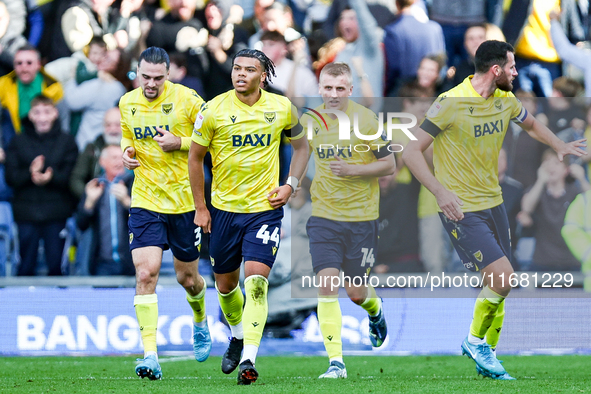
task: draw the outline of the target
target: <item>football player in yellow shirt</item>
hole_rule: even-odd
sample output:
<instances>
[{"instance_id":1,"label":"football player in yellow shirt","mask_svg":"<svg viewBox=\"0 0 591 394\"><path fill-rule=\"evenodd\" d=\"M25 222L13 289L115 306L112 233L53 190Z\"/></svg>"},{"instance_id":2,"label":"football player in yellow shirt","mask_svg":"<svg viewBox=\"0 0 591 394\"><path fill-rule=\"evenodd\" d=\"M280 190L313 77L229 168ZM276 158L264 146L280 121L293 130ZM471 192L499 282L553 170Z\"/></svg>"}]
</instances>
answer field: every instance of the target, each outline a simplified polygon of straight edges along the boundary
<instances>
[{"instance_id":1,"label":"football player in yellow shirt","mask_svg":"<svg viewBox=\"0 0 591 394\"><path fill-rule=\"evenodd\" d=\"M436 197L442 222L465 267L482 273L484 286L476 301L470 331L461 346L462 352L475 361L477 372L494 379L513 380L496 358L496 349L505 314L505 300L511 289L509 277L514 272L510 262L511 255L509 225L498 180L498 156L510 121L516 122L534 138L552 147L561 159L568 154L583 156L584 139L565 144L525 109L512 93L512 82L516 76L514 48L508 43L490 40L481 44L475 55L476 72L450 91L443 93L432 105L416 134L417 141L411 141L404 150L403 158L407 166L425 187ZM432 174L422 154L432 143L434 144L433 158L435 174Z\"/></svg>"},{"instance_id":2,"label":"football player in yellow shirt","mask_svg":"<svg viewBox=\"0 0 591 394\"><path fill-rule=\"evenodd\" d=\"M167 53L162 48L150 47L140 55L137 71L140 87L123 96L119 104L121 115L123 160L125 167L135 171L129 220L130 247L136 271L136 292L134 304L144 346L144 359L135 368L136 374L142 378L147 377L152 380L161 379L162 373L157 357L156 335L158 316L158 303L155 291L161 265L163 249L171 248L174 258L174 265L178 281L185 289L194 316L193 347L196 360L205 362L211 349L211 341L205 311L205 282L198 272L199 249L202 231L193 223L194 207L190 186L187 163L193 125L203 101L193 90L168 81L170 60Z\"/></svg>"},{"instance_id":3,"label":"football player in yellow shirt","mask_svg":"<svg viewBox=\"0 0 591 394\"><path fill-rule=\"evenodd\" d=\"M308 143L299 124L297 110L287 98L264 91L259 85L266 85L274 74L274 64L259 50L245 49L235 54L231 76L234 89L218 96L206 104L197 117L189 158L189 170L195 205L195 223L206 233L210 233L210 254L220 305L232 330L232 340L222 360L222 372L229 374L239 365L238 384L249 385L258 378L255 362L268 311L267 298L268 276L275 259L280 240L280 232L283 207L296 188L305 169L309 153ZM279 148L282 132L290 139L294 149L288 182L279 187ZM203 160L208 149L212 157L212 213L205 206L203 183ZM239 285L240 264L244 261L246 303Z\"/></svg>"},{"instance_id":4,"label":"football player in yellow shirt","mask_svg":"<svg viewBox=\"0 0 591 394\"><path fill-rule=\"evenodd\" d=\"M318 318L329 360L329 369L318 378L347 378L347 372L343 361L341 335L342 319L338 296L339 287L332 287L333 279L342 274L352 279L340 284L345 288L350 299L369 313L369 333L372 346L380 347L387 336L387 326L381 302L372 286L359 285L370 272L374 264L378 240L379 188L378 177L393 174L395 169L395 156L389 149L390 141L383 135L374 136L379 128L378 117L374 112L349 99L353 90L351 69L345 62L328 63L322 70L319 79L319 91L324 103L313 111L320 114L324 110L337 110L346 114L352 125L357 117L359 133L372 138L362 139L352 132L349 140L341 140L339 134L340 122L336 114L323 115L326 127L318 127L309 142L313 152L316 171L311 185L312 213L307 225L313 267L320 284L318 291ZM308 125L313 112L306 112L301 119L301 124Z\"/></svg>"}]
</instances>

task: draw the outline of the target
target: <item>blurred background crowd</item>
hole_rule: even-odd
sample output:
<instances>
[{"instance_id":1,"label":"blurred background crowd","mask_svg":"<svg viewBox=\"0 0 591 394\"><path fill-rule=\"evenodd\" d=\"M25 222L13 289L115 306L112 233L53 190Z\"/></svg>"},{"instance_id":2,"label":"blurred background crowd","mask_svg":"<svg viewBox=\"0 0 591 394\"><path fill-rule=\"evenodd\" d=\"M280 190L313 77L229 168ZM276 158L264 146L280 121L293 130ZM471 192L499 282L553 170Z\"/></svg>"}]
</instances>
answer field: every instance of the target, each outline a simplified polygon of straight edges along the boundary
<instances>
[{"instance_id":1,"label":"blurred background crowd","mask_svg":"<svg viewBox=\"0 0 591 394\"><path fill-rule=\"evenodd\" d=\"M120 113L116 107L120 97L138 85L135 70L139 53L149 46L161 46L171 55L170 80L191 87L207 101L233 87L230 78L232 56L243 48L262 49L275 64L277 75L267 89L290 98L297 106L312 105L318 97L317 76L324 65L335 60L349 63L353 73L353 96L376 112L396 108L423 118L433 98L474 72L473 58L480 43L488 39L505 40L515 47L518 73L514 91L525 107L565 141L591 136L591 68L589 0L140 0L0 0L0 275L134 275L128 246L127 219L133 175L123 169L119 144L121 137ZM516 125L510 124L499 161L499 178L510 218L515 269L537 271L591 271L591 209L587 209L590 156L563 162ZM374 268L376 273L462 271L462 267L440 222L434 197L418 183L399 158L396 174L381 179L380 246ZM292 251L307 251L305 223L310 213L309 178L285 211L282 254L273 279L280 284L288 280ZM282 178L286 177L290 154L289 144L282 146ZM311 270L306 252L292 254ZM165 261L164 272L173 273L171 258ZM207 271L207 250L204 246L202 270Z\"/></svg>"}]
</instances>

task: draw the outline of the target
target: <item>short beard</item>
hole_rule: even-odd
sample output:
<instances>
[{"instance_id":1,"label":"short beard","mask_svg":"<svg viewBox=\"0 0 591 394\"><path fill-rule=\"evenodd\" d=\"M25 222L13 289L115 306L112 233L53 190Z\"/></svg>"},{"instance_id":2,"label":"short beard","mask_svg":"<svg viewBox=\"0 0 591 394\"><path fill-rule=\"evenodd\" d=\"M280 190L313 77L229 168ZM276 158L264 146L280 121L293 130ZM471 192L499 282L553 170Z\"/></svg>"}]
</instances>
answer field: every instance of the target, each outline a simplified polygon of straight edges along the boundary
<instances>
[{"instance_id":1,"label":"short beard","mask_svg":"<svg viewBox=\"0 0 591 394\"><path fill-rule=\"evenodd\" d=\"M513 90L513 86L512 81L511 82L505 73L503 73L504 78L505 76L505 81L503 82L497 81L496 86L497 84L497 88L503 91L508 92L512 91Z\"/></svg>"},{"instance_id":2,"label":"short beard","mask_svg":"<svg viewBox=\"0 0 591 394\"><path fill-rule=\"evenodd\" d=\"M510 92L513 90L513 86L512 82L508 82L505 84L498 84L497 82L497 88L501 90L506 92Z\"/></svg>"}]
</instances>

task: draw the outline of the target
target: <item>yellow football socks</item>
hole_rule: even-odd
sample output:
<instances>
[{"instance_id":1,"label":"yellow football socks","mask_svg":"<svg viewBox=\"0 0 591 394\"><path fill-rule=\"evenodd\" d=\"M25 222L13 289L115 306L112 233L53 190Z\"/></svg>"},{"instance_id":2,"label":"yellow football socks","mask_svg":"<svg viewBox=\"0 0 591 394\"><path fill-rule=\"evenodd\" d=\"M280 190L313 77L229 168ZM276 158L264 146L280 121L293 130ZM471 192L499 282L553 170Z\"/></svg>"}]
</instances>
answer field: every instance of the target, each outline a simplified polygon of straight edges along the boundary
<instances>
[{"instance_id":1,"label":"yellow football socks","mask_svg":"<svg viewBox=\"0 0 591 394\"><path fill-rule=\"evenodd\" d=\"M336 360L337 361L342 362L342 343L341 339L342 317L340 305L337 296L332 297L319 297L317 312L320 329L323 336L324 345L329 357L330 361Z\"/></svg>"},{"instance_id":2,"label":"yellow football socks","mask_svg":"<svg viewBox=\"0 0 591 394\"><path fill-rule=\"evenodd\" d=\"M156 294L150 294L148 295L136 295L134 298L134 304L137 318L144 347L144 353L151 352L157 352L156 334L158 319L158 302Z\"/></svg>"},{"instance_id":3,"label":"yellow football socks","mask_svg":"<svg viewBox=\"0 0 591 394\"><path fill-rule=\"evenodd\" d=\"M253 275L246 278L244 282L246 299L242 320L244 332L244 346L250 345L259 346L265 324L267 319L268 311L267 290L268 292L268 282L266 278L260 275Z\"/></svg>"},{"instance_id":4,"label":"yellow football socks","mask_svg":"<svg viewBox=\"0 0 591 394\"><path fill-rule=\"evenodd\" d=\"M496 349L497 345L499 341L505 315L505 301L503 300L499 305L492 323L486 334L486 339L487 343L492 347L490 348Z\"/></svg>"},{"instance_id":5,"label":"yellow football socks","mask_svg":"<svg viewBox=\"0 0 591 394\"><path fill-rule=\"evenodd\" d=\"M375 290L372 286L368 286L368 294L364 302L360 306L367 311L370 316L374 317L378 315L381 307L381 302L380 298L378 298Z\"/></svg>"},{"instance_id":6,"label":"yellow football socks","mask_svg":"<svg viewBox=\"0 0 591 394\"><path fill-rule=\"evenodd\" d=\"M200 323L205 324L206 322L205 299L206 287L204 281L204 286L202 290L198 295L192 296L187 293L186 298L193 311L194 318L194 322L199 325Z\"/></svg>"},{"instance_id":7,"label":"yellow football socks","mask_svg":"<svg viewBox=\"0 0 591 394\"><path fill-rule=\"evenodd\" d=\"M492 324L497 314L497 310L504 299L504 298L490 289L486 285L483 289L476 300L474 309L473 318L470 328L470 334L478 338L484 338Z\"/></svg>"},{"instance_id":8,"label":"yellow football socks","mask_svg":"<svg viewBox=\"0 0 591 394\"><path fill-rule=\"evenodd\" d=\"M232 332L232 336L238 339L243 339L242 326L242 322L244 302L244 297L239 285L228 294L223 294L218 291L218 300L223 313L230 326Z\"/></svg>"}]
</instances>

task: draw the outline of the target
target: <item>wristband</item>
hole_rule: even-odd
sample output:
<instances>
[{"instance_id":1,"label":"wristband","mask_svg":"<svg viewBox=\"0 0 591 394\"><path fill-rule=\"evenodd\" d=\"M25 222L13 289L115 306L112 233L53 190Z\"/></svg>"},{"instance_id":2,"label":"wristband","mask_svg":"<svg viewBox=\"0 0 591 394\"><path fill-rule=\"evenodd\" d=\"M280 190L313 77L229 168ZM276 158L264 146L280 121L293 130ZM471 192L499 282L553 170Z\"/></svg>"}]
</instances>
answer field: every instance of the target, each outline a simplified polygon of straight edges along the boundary
<instances>
[{"instance_id":1,"label":"wristband","mask_svg":"<svg viewBox=\"0 0 591 394\"><path fill-rule=\"evenodd\" d=\"M288 185L292 188L292 193L294 193L299 184L299 181L297 177L293 176L289 176L286 183Z\"/></svg>"}]
</instances>

